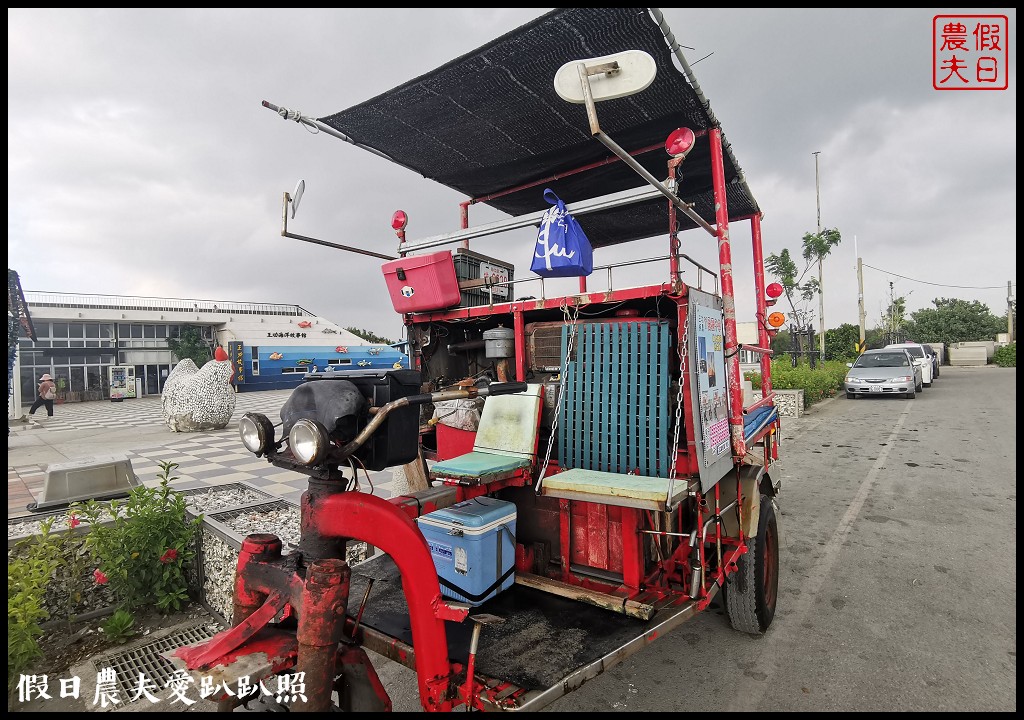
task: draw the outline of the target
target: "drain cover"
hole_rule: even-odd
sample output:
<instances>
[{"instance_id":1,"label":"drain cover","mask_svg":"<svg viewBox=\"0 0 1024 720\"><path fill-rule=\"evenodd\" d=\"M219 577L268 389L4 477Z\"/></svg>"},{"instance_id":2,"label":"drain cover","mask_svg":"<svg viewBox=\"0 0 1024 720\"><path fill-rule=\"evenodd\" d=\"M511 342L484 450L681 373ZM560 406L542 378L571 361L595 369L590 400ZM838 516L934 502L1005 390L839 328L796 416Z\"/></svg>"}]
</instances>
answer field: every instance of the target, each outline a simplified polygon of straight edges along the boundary
<instances>
[{"instance_id":1,"label":"drain cover","mask_svg":"<svg viewBox=\"0 0 1024 720\"><path fill-rule=\"evenodd\" d=\"M137 691L141 674L158 688L162 690L175 671L174 665L160 655L161 653L207 640L217 631L215 623L205 621L182 629L172 634L141 646L115 654L93 659L93 665L98 672L106 668L113 668L122 700L126 704Z\"/></svg>"}]
</instances>

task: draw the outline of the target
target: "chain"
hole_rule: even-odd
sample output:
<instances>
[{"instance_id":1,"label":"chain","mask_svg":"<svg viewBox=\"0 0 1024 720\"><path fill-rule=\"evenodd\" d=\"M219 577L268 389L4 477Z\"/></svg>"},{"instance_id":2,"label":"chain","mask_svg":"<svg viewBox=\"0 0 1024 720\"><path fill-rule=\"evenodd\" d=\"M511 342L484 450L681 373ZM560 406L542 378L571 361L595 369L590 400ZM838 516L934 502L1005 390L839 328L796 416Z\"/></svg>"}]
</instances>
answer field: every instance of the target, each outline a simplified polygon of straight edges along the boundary
<instances>
[{"instance_id":1,"label":"chain","mask_svg":"<svg viewBox=\"0 0 1024 720\"><path fill-rule=\"evenodd\" d=\"M688 336L689 318L687 312L687 320L684 324L682 338L677 348L679 357L679 376L677 386L677 391L675 415L675 425L673 434L672 453L670 461L670 479L666 504L666 508L670 507L674 490L674 484L677 477L677 467L680 433L682 421L683 395L683 388L688 350L687 340Z\"/></svg>"},{"instance_id":2,"label":"chain","mask_svg":"<svg viewBox=\"0 0 1024 720\"><path fill-rule=\"evenodd\" d=\"M567 304L563 304L561 307L566 324L571 323L567 343L567 350L561 370L557 400L545 457L535 489L537 494L540 495L542 483L548 468L556 434L564 393L569 362L572 355L575 337L577 330L580 307L577 303L571 312Z\"/></svg>"}]
</instances>

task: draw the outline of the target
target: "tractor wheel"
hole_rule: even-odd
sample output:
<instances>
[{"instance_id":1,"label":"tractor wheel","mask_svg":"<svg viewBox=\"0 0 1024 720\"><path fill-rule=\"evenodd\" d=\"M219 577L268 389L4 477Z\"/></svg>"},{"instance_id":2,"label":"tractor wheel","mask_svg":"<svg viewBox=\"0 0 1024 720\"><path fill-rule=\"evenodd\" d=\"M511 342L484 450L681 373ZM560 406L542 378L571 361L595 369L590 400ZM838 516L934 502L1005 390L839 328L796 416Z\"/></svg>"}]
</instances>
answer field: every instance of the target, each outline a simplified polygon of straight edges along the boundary
<instances>
[{"instance_id":1,"label":"tractor wheel","mask_svg":"<svg viewBox=\"0 0 1024 720\"><path fill-rule=\"evenodd\" d=\"M772 499L762 494L757 536L747 539L748 552L737 560L738 569L724 588L726 611L733 629L754 635L763 635L773 621L776 610L779 574L779 540L778 523Z\"/></svg>"}]
</instances>

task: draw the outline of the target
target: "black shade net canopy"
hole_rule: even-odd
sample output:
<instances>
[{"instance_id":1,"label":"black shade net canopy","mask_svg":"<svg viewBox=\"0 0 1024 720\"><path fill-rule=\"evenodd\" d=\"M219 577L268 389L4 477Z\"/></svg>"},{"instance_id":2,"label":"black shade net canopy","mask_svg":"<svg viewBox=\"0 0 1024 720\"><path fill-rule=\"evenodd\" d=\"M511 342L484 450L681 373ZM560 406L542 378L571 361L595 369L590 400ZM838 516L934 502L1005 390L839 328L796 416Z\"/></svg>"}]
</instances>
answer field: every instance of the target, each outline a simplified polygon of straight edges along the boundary
<instances>
[{"instance_id":1,"label":"black shade net canopy","mask_svg":"<svg viewBox=\"0 0 1024 720\"><path fill-rule=\"evenodd\" d=\"M648 89L627 97L599 102L596 109L602 130L629 153L656 146L635 157L655 178L666 179L668 157L663 144L672 131L686 126L698 133L696 144L680 168L682 175L677 194L711 225L716 223L708 136L699 132L718 125L702 92L673 61L673 51L665 37L672 34L647 8L568 8L552 11L430 72L360 104L317 120L349 136L355 143L378 151L415 172L515 217L548 208L542 192L549 187L567 204L647 185L635 171L619 160L560 177L558 175L616 157L591 134L585 105L567 103L555 93L553 78L564 63L640 49L654 57L658 74ZM594 248L668 234L668 200L663 198L587 214L580 220ZM760 213L723 134L724 166L730 220ZM676 213L680 231L698 227L687 215Z\"/></svg>"}]
</instances>

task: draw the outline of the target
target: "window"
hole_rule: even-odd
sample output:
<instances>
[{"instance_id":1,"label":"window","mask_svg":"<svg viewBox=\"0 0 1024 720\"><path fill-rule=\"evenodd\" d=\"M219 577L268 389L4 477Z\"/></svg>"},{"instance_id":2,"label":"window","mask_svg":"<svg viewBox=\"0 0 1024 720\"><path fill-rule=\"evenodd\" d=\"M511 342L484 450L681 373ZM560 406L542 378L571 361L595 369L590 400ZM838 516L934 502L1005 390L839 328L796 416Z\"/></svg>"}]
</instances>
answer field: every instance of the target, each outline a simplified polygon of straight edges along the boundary
<instances>
[{"instance_id":1,"label":"window","mask_svg":"<svg viewBox=\"0 0 1024 720\"><path fill-rule=\"evenodd\" d=\"M112 324L101 324L99 327L100 333L100 337L103 338L111 339L114 337Z\"/></svg>"},{"instance_id":2,"label":"window","mask_svg":"<svg viewBox=\"0 0 1024 720\"><path fill-rule=\"evenodd\" d=\"M88 324L84 326L85 338L99 338L99 330L100 326L96 324Z\"/></svg>"},{"instance_id":3,"label":"window","mask_svg":"<svg viewBox=\"0 0 1024 720\"><path fill-rule=\"evenodd\" d=\"M67 339L69 336L69 327L67 323L53 323L52 328L52 337Z\"/></svg>"},{"instance_id":4,"label":"window","mask_svg":"<svg viewBox=\"0 0 1024 720\"><path fill-rule=\"evenodd\" d=\"M146 325L143 327L144 337L148 339L156 338L156 329L154 325Z\"/></svg>"},{"instance_id":5,"label":"window","mask_svg":"<svg viewBox=\"0 0 1024 720\"><path fill-rule=\"evenodd\" d=\"M69 338L84 338L84 328L83 324L79 323L73 323L69 325Z\"/></svg>"},{"instance_id":6,"label":"window","mask_svg":"<svg viewBox=\"0 0 1024 720\"><path fill-rule=\"evenodd\" d=\"M259 375L259 346L255 346L250 348L251 354L251 373L254 377Z\"/></svg>"},{"instance_id":7,"label":"window","mask_svg":"<svg viewBox=\"0 0 1024 720\"><path fill-rule=\"evenodd\" d=\"M140 324L132 324L130 327L132 339L141 339L143 336L143 326Z\"/></svg>"},{"instance_id":8,"label":"window","mask_svg":"<svg viewBox=\"0 0 1024 720\"><path fill-rule=\"evenodd\" d=\"M351 359L331 359L327 361L329 366L334 365L351 365L352 361Z\"/></svg>"},{"instance_id":9,"label":"window","mask_svg":"<svg viewBox=\"0 0 1024 720\"><path fill-rule=\"evenodd\" d=\"M165 339L167 336L167 325L156 325L155 328L155 337L159 339Z\"/></svg>"}]
</instances>

